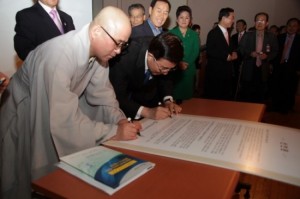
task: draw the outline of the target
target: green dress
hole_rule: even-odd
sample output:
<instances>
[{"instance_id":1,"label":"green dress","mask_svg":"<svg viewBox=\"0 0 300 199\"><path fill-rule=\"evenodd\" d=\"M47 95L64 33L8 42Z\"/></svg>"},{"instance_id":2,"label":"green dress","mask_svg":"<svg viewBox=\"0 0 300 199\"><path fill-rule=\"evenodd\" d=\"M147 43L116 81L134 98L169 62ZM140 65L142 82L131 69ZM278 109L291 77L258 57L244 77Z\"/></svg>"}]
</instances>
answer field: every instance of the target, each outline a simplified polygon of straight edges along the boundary
<instances>
[{"instance_id":1,"label":"green dress","mask_svg":"<svg viewBox=\"0 0 300 199\"><path fill-rule=\"evenodd\" d=\"M186 70L178 70L174 72L173 71L174 85L173 98L176 100L184 100L192 98L194 93L194 89L196 70L196 60L199 55L200 49L200 43L198 34L196 32L189 28L188 29L184 38L178 26L177 26L172 29L169 31L179 37L182 40L184 49L184 54L183 61L188 63L188 66Z\"/></svg>"}]
</instances>

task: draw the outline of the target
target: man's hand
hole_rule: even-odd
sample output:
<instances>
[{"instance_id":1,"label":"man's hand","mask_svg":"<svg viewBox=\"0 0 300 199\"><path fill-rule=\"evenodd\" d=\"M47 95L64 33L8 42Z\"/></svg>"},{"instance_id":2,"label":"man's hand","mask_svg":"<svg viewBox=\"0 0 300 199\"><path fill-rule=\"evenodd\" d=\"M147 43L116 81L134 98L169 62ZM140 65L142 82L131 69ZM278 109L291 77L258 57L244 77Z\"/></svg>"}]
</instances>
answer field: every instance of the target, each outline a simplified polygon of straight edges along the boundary
<instances>
[{"instance_id":1,"label":"man's hand","mask_svg":"<svg viewBox=\"0 0 300 199\"><path fill-rule=\"evenodd\" d=\"M177 115L180 111L181 113L182 108L180 106L173 102L169 101L168 101L164 103L165 107L168 108L171 114L171 117L173 114Z\"/></svg>"},{"instance_id":2,"label":"man's hand","mask_svg":"<svg viewBox=\"0 0 300 199\"><path fill-rule=\"evenodd\" d=\"M155 120L159 120L164 119L171 116L171 113L168 108L160 106L153 108L144 107L142 111L142 116L146 118L154 119Z\"/></svg>"},{"instance_id":3,"label":"man's hand","mask_svg":"<svg viewBox=\"0 0 300 199\"><path fill-rule=\"evenodd\" d=\"M137 134L142 128L141 123L137 121L132 122L128 122L127 119L123 119L118 122L118 126L116 134L112 139L115 140L132 140L137 139Z\"/></svg>"},{"instance_id":4,"label":"man's hand","mask_svg":"<svg viewBox=\"0 0 300 199\"><path fill-rule=\"evenodd\" d=\"M6 89L9 83L9 77L7 76L1 72L0 73L0 78L1 82L0 87L0 94Z\"/></svg>"},{"instance_id":5,"label":"man's hand","mask_svg":"<svg viewBox=\"0 0 300 199\"><path fill-rule=\"evenodd\" d=\"M178 68L181 70L186 70L188 67L188 63L183 61L181 61L180 63L179 61Z\"/></svg>"}]
</instances>

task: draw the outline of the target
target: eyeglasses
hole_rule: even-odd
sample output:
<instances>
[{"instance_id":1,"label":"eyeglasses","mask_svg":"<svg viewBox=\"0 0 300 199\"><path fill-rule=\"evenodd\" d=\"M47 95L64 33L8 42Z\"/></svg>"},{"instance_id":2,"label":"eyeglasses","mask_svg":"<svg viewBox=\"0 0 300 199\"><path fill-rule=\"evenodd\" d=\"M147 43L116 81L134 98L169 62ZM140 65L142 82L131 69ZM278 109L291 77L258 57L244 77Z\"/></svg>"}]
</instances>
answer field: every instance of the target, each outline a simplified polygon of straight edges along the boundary
<instances>
[{"instance_id":1,"label":"eyeglasses","mask_svg":"<svg viewBox=\"0 0 300 199\"><path fill-rule=\"evenodd\" d=\"M118 43L102 26L101 27L104 31L112 40L115 44L117 48L120 48L122 50L126 49L128 46L129 45L128 42L123 42L123 41Z\"/></svg>"},{"instance_id":2,"label":"eyeglasses","mask_svg":"<svg viewBox=\"0 0 300 199\"><path fill-rule=\"evenodd\" d=\"M144 15L145 14L141 15L135 15L137 16L131 15L130 18L134 19L138 19L143 17Z\"/></svg>"},{"instance_id":3,"label":"eyeglasses","mask_svg":"<svg viewBox=\"0 0 300 199\"><path fill-rule=\"evenodd\" d=\"M153 58L153 59L157 66L161 73L162 72L171 72L177 70L177 67L176 66L172 68L169 68L164 66L160 66L157 61L156 58Z\"/></svg>"},{"instance_id":4,"label":"eyeglasses","mask_svg":"<svg viewBox=\"0 0 300 199\"><path fill-rule=\"evenodd\" d=\"M265 23L267 21L263 20L257 20L254 22L259 23Z\"/></svg>"}]
</instances>

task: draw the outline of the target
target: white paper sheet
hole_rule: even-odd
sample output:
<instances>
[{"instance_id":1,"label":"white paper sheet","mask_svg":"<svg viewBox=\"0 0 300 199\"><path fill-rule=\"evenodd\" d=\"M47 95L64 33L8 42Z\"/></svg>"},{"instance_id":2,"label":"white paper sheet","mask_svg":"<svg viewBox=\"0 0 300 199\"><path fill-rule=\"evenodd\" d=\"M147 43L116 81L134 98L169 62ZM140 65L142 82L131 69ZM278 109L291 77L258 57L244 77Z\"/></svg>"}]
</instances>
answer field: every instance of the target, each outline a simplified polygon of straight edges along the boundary
<instances>
[{"instance_id":1,"label":"white paper sheet","mask_svg":"<svg viewBox=\"0 0 300 199\"><path fill-rule=\"evenodd\" d=\"M160 121L156 121L147 119L143 121L143 131L141 131L142 136L133 141L108 141L105 145L113 146L159 155L202 163L235 170L257 175L300 186L300 130L268 124L238 120L180 114L180 115Z\"/></svg>"}]
</instances>

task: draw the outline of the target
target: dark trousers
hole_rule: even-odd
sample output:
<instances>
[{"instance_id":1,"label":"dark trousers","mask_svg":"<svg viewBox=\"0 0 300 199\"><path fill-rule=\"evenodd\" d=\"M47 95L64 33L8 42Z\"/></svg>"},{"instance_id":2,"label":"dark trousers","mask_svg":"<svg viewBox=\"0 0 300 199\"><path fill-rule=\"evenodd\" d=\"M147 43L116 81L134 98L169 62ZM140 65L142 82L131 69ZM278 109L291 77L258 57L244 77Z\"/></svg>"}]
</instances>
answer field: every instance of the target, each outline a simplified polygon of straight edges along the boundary
<instances>
[{"instance_id":1,"label":"dark trousers","mask_svg":"<svg viewBox=\"0 0 300 199\"><path fill-rule=\"evenodd\" d=\"M268 98L268 81L263 81L262 76L262 72L260 67L255 67L253 73L252 79L249 81L242 80L241 83L239 98L240 101L250 102L259 103L266 103L266 102Z\"/></svg>"},{"instance_id":2,"label":"dark trousers","mask_svg":"<svg viewBox=\"0 0 300 199\"><path fill-rule=\"evenodd\" d=\"M298 82L299 78L295 69L287 63L285 63L278 65L278 66L274 72L272 82L272 107L275 111L286 112L292 110L295 104L295 97L297 90Z\"/></svg>"}]
</instances>

